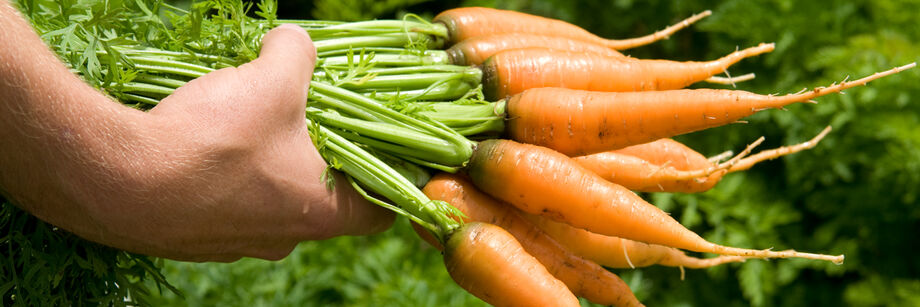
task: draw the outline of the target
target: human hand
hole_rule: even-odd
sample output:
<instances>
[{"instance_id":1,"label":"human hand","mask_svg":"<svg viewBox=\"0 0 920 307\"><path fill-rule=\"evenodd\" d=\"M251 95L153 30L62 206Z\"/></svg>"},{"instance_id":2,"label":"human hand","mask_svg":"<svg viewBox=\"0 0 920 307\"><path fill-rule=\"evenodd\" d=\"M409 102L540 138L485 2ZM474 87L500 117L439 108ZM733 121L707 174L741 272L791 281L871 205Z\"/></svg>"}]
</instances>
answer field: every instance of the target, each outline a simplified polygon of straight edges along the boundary
<instances>
[{"instance_id":1,"label":"human hand","mask_svg":"<svg viewBox=\"0 0 920 307\"><path fill-rule=\"evenodd\" d=\"M310 141L304 116L308 88L316 58L315 48L305 31L295 26L282 26L269 32L264 38L260 58L239 67L222 69L187 83L147 113L118 105L73 76L5 2L0 9L3 48L0 53L0 148L12 149L0 151L0 191L32 214L84 238L129 251L181 260L204 261L232 261L246 256L270 259L284 258L299 241L323 239L339 235L359 235L382 231L394 221L392 213L361 198L339 174L334 190L327 189L321 175L327 166Z\"/></svg>"},{"instance_id":2,"label":"human hand","mask_svg":"<svg viewBox=\"0 0 920 307\"><path fill-rule=\"evenodd\" d=\"M315 48L304 30L293 26L281 26L265 35L260 58L239 67L219 70L190 82L165 99L148 113L151 151L159 157L144 164L146 176L154 185L147 187L142 206L125 206L118 210L98 212L139 242L159 243L137 248L147 253L176 259L228 261L244 256L278 259L288 254L298 242L348 234L367 234L387 228L394 218L390 212L363 199L338 174L334 191L328 190L321 179L326 164L310 141L304 116L308 87L316 59Z\"/></svg>"}]
</instances>

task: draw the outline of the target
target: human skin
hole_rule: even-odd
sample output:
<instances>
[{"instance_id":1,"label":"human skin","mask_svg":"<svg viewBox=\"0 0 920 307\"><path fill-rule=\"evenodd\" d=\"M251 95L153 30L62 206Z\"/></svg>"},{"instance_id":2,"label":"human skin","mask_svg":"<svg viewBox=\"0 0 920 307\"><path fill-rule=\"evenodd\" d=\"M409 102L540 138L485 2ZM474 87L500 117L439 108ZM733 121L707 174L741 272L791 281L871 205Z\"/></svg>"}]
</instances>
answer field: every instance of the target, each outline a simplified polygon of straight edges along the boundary
<instances>
[{"instance_id":1,"label":"human skin","mask_svg":"<svg viewBox=\"0 0 920 307\"><path fill-rule=\"evenodd\" d=\"M304 115L307 92L316 59L315 48L306 31L286 24L266 34L259 58L239 67L222 69L189 82L146 113L121 105L76 78L55 56L8 1L0 0L0 97L0 193L39 218L89 240L133 252L179 260L200 261L233 261L245 256L276 260L288 255L299 241L324 239L340 235L362 235L381 231L392 225L393 213L364 201L337 173L335 189L328 189L320 177L326 166L310 140Z\"/></svg>"}]
</instances>

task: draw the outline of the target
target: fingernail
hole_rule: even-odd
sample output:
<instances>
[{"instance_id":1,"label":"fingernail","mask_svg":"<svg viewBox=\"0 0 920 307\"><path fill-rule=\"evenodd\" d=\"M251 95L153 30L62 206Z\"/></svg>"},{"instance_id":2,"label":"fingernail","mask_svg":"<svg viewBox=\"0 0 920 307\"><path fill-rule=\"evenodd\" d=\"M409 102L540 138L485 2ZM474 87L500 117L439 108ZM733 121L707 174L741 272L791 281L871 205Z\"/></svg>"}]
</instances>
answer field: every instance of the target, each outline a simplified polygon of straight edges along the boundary
<instances>
[{"instance_id":1,"label":"fingernail","mask_svg":"<svg viewBox=\"0 0 920 307\"><path fill-rule=\"evenodd\" d=\"M283 24L279 26L276 28L281 28L288 29L296 31L307 39L309 40L310 38L309 33L304 29L303 28L293 24Z\"/></svg>"}]
</instances>

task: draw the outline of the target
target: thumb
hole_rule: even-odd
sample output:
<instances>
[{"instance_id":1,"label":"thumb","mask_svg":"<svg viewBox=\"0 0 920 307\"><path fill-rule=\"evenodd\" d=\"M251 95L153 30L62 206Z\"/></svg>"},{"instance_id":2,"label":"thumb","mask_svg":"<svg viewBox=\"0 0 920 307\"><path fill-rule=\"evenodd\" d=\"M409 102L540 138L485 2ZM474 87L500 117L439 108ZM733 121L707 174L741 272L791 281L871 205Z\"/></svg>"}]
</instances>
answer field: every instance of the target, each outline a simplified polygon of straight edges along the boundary
<instances>
[{"instance_id":1,"label":"thumb","mask_svg":"<svg viewBox=\"0 0 920 307\"><path fill-rule=\"evenodd\" d=\"M224 68L195 79L182 86L151 110L151 114L168 113L178 110L184 110L191 114L208 115L203 117L210 118L217 114L229 115L245 113L240 108L253 108L263 112L270 109L272 114L287 114L302 121L310 82L316 61L316 49L307 32L298 26L286 24L273 29L264 35L259 58L235 68ZM250 101L259 101L286 102L281 104L273 103L244 103Z\"/></svg>"},{"instance_id":2,"label":"thumb","mask_svg":"<svg viewBox=\"0 0 920 307\"><path fill-rule=\"evenodd\" d=\"M280 105L282 112L293 111L291 115L296 115L302 119L310 83L317 59L315 46L307 32L296 25L284 24L269 31L263 38L263 44L258 58L240 67L242 74L249 77L260 76L264 82L260 82L261 85L270 87L287 99L291 104Z\"/></svg>"},{"instance_id":3,"label":"thumb","mask_svg":"<svg viewBox=\"0 0 920 307\"><path fill-rule=\"evenodd\" d=\"M263 38L263 45L258 58L250 63L262 70L270 70L300 84L308 85L316 62L316 49L309 35L304 29L292 24L284 24L269 31Z\"/></svg>"}]
</instances>

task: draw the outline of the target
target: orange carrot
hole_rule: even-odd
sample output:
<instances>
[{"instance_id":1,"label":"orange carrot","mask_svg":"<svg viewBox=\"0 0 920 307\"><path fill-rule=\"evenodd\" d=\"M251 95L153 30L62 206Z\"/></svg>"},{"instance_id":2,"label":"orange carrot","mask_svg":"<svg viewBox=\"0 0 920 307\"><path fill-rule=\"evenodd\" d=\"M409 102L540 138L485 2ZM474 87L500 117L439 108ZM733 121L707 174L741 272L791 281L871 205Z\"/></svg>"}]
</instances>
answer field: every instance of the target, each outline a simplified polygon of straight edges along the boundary
<instances>
[{"instance_id":1,"label":"orange carrot","mask_svg":"<svg viewBox=\"0 0 920 307\"><path fill-rule=\"evenodd\" d=\"M762 44L758 46L734 52L719 59L705 62L684 62L665 60L647 60L618 58L592 53L576 52L539 48L513 49L496 53L483 63L483 88L487 97L498 99L513 95L532 88L555 87L594 91L617 92L649 91L679 89L726 71L728 67L745 58L772 51L774 44Z\"/></svg>"},{"instance_id":2,"label":"orange carrot","mask_svg":"<svg viewBox=\"0 0 920 307\"><path fill-rule=\"evenodd\" d=\"M596 233L693 251L761 258L776 258L797 257L842 263L844 257L787 251L754 250L723 246L709 242L680 224L667 213L646 202L642 198L625 188L607 181L573 161L565 155L543 147L506 140L493 139L479 143L466 169L474 184L481 190L526 212L540 215Z\"/></svg>"},{"instance_id":3,"label":"orange carrot","mask_svg":"<svg viewBox=\"0 0 920 307\"><path fill-rule=\"evenodd\" d=\"M710 190L725 174L745 170L762 161L779 157L812 148L830 131L830 126L812 139L799 144L762 151L755 155L720 163L713 162L685 145L671 139L662 139L649 143L631 146L625 148L572 158L578 163L606 179L634 191L653 192L677 192L692 193Z\"/></svg>"},{"instance_id":4,"label":"orange carrot","mask_svg":"<svg viewBox=\"0 0 920 307\"><path fill-rule=\"evenodd\" d=\"M689 193L705 191L711 188L718 182L731 166L730 164L737 163L739 159L720 164L711 162L705 157L682 144L671 139L661 139L656 141L615 150L576 157L573 160L607 180L623 186L631 190L649 192L682 192Z\"/></svg>"},{"instance_id":5,"label":"orange carrot","mask_svg":"<svg viewBox=\"0 0 920 307\"><path fill-rule=\"evenodd\" d=\"M770 108L779 108L796 102L812 102L813 98L865 84L870 81L913 67L913 63L853 81L846 82L799 93L780 96L762 95L736 90L691 89L650 92L626 92L622 93L596 92L556 88L534 88L512 97L506 101L507 122L506 135L517 141L549 147L572 157L616 149L649 142L659 139L728 124L762 110Z\"/></svg>"},{"instance_id":6,"label":"orange carrot","mask_svg":"<svg viewBox=\"0 0 920 307\"><path fill-rule=\"evenodd\" d=\"M576 295L598 304L620 306L641 306L625 282L617 276L595 263L578 256L567 250L541 230L523 217L511 206L504 204L477 190L470 182L458 175L444 173L437 175L428 182L422 191L433 200L441 200L451 204L467 216L467 221L485 222L501 227L514 236L527 252L541 262L551 274L566 284L571 291Z\"/></svg>"},{"instance_id":7,"label":"orange carrot","mask_svg":"<svg viewBox=\"0 0 920 307\"><path fill-rule=\"evenodd\" d=\"M457 65L480 65L488 58L496 53L508 50L530 48L541 48L582 53L593 53L615 58L633 59L615 50L588 42L561 37L554 37L537 34L521 33L509 33L474 37L455 44L446 50L450 63ZM731 85L741 82L750 80L754 78L754 74L751 73L734 77L710 77L702 81L716 84Z\"/></svg>"},{"instance_id":8,"label":"orange carrot","mask_svg":"<svg viewBox=\"0 0 920 307\"><path fill-rule=\"evenodd\" d=\"M521 245L506 230L494 225L473 222L466 224L451 235L446 244L444 255L445 265L450 275L458 285L477 297L495 306L579 306L578 300L566 287L562 282L555 278L532 256L526 253Z\"/></svg>"},{"instance_id":9,"label":"orange carrot","mask_svg":"<svg viewBox=\"0 0 920 307\"><path fill-rule=\"evenodd\" d=\"M542 48L575 52L588 52L615 58L625 58L626 56L615 50L599 45L584 41L574 40L564 37L558 37L527 33L502 33L504 34L487 35L474 37L455 44L446 50L451 63L457 65L480 65L489 57L499 52L516 49L533 48Z\"/></svg>"},{"instance_id":10,"label":"orange carrot","mask_svg":"<svg viewBox=\"0 0 920 307\"><path fill-rule=\"evenodd\" d=\"M601 265L613 268L634 268L655 265L692 268L706 268L732 262L743 262L746 258L738 256L721 256L705 259L688 256L683 252L675 248L629 240L611 236L601 235L563 223L558 222L536 215L525 214L526 218L532 222L566 248L576 254Z\"/></svg>"},{"instance_id":11,"label":"orange carrot","mask_svg":"<svg viewBox=\"0 0 920 307\"><path fill-rule=\"evenodd\" d=\"M455 43L474 37L506 33L526 33L562 37L589 42L615 49L627 49L649 44L668 37L674 33L711 14L708 10L690 17L666 28L649 35L632 39L618 40L610 40L599 37L577 26L563 21L519 12L479 7L468 7L448 10L437 15L433 21L442 23L447 27L449 35L448 42Z\"/></svg>"}]
</instances>

